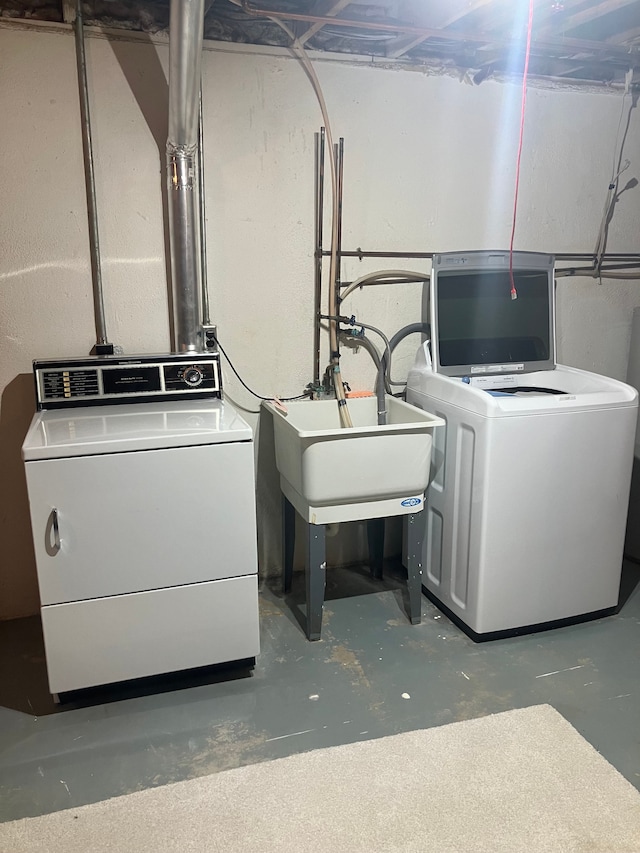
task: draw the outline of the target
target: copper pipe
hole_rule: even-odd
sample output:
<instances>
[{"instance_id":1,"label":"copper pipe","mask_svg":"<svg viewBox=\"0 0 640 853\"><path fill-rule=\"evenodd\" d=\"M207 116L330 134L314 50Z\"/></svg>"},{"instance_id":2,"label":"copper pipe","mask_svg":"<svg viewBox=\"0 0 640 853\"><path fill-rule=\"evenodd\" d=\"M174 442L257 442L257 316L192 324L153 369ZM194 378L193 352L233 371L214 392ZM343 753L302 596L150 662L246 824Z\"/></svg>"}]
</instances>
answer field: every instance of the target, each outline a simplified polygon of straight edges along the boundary
<instances>
[{"instance_id":1,"label":"copper pipe","mask_svg":"<svg viewBox=\"0 0 640 853\"><path fill-rule=\"evenodd\" d=\"M401 24L388 24L376 22L285 12L251 6L247 0L241 0L241 6L244 12L249 15L268 18L322 24L407 35L422 36L426 39L435 38L443 40L489 44L501 47L512 47L515 40L496 39L489 34L478 32L474 33L450 30L427 28ZM548 39L534 41L535 46L541 48L597 52L604 52L616 57L629 57L629 49L602 43L577 39L564 38Z\"/></svg>"},{"instance_id":2,"label":"copper pipe","mask_svg":"<svg viewBox=\"0 0 640 853\"><path fill-rule=\"evenodd\" d=\"M318 386L320 382L320 318L322 298L322 273L324 202L324 163L325 141L325 128L322 127L316 137L315 212L315 266L314 291L314 386Z\"/></svg>"}]
</instances>

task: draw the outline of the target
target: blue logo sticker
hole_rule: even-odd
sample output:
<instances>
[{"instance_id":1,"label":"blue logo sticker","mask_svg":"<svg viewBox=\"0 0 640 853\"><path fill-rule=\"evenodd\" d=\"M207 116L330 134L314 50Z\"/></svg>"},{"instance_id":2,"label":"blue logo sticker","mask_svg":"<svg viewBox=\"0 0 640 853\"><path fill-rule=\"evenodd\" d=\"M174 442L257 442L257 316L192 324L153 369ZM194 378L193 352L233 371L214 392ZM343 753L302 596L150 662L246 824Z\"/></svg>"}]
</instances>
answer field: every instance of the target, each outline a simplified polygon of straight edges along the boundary
<instances>
[{"instance_id":1,"label":"blue logo sticker","mask_svg":"<svg viewBox=\"0 0 640 853\"><path fill-rule=\"evenodd\" d=\"M419 505L422 502L420 498L414 498L409 498L401 501L401 505L407 507L411 507Z\"/></svg>"}]
</instances>

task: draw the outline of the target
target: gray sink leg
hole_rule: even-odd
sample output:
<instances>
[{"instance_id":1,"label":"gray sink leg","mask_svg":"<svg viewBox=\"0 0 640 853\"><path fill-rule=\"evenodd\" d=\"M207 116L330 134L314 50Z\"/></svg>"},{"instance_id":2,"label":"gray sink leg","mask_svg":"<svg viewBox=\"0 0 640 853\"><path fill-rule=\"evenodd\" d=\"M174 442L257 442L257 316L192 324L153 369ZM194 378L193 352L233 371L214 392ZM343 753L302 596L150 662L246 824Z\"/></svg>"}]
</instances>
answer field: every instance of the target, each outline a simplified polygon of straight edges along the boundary
<instances>
[{"instance_id":1,"label":"gray sink leg","mask_svg":"<svg viewBox=\"0 0 640 853\"><path fill-rule=\"evenodd\" d=\"M373 518L367 520L367 531L369 558L370 572L371 577L378 579L383 579L383 573L384 543L385 531L385 517L381 518Z\"/></svg>"},{"instance_id":2,"label":"gray sink leg","mask_svg":"<svg viewBox=\"0 0 640 853\"><path fill-rule=\"evenodd\" d=\"M407 534L406 543L406 561L409 604L409 617L412 624L419 624L421 620L422 553L424 536L424 511L417 513L413 513L406 516Z\"/></svg>"},{"instance_id":3,"label":"gray sink leg","mask_svg":"<svg viewBox=\"0 0 640 853\"><path fill-rule=\"evenodd\" d=\"M309 640L319 640L321 635L322 620L326 575L325 536L325 525L307 524L307 551L305 569L306 580L307 636Z\"/></svg>"},{"instance_id":4,"label":"gray sink leg","mask_svg":"<svg viewBox=\"0 0 640 853\"><path fill-rule=\"evenodd\" d=\"M283 495L282 514L282 551L283 573L283 591L286 593L290 592L292 583L294 558L295 540L295 509L288 499Z\"/></svg>"}]
</instances>

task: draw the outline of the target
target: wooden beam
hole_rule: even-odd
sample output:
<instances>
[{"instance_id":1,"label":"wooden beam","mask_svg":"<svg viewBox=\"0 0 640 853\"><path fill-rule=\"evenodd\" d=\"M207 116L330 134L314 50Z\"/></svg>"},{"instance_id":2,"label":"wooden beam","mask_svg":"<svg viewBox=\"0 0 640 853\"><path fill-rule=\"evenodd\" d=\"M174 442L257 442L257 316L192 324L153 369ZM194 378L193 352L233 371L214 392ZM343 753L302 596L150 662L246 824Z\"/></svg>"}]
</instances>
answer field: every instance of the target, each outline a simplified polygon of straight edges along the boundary
<instances>
[{"instance_id":1,"label":"wooden beam","mask_svg":"<svg viewBox=\"0 0 640 853\"><path fill-rule=\"evenodd\" d=\"M385 54L388 59L396 59L405 54L413 48L425 41L428 37L418 36L409 37L405 36L394 39L393 41L387 44Z\"/></svg>"},{"instance_id":2,"label":"wooden beam","mask_svg":"<svg viewBox=\"0 0 640 853\"><path fill-rule=\"evenodd\" d=\"M584 0L561 0L561 2L555 3L550 0L537 0L534 12L534 29L537 25L541 26L546 22L560 19L573 9L584 5Z\"/></svg>"},{"instance_id":3,"label":"wooden beam","mask_svg":"<svg viewBox=\"0 0 640 853\"><path fill-rule=\"evenodd\" d=\"M536 35L541 36L563 33L574 29L582 25L598 19L618 10L637 2L637 0L603 0L603 2L596 3L588 8L568 16L563 15L559 13L555 19L551 21L546 25L536 30Z\"/></svg>"},{"instance_id":4,"label":"wooden beam","mask_svg":"<svg viewBox=\"0 0 640 853\"><path fill-rule=\"evenodd\" d=\"M464 8L450 15L446 18L435 25L437 29L444 29L458 22L479 9L490 6L496 0L471 0L465 4ZM387 48L386 55L389 59L394 59L398 58L426 40L428 36L402 36L390 43Z\"/></svg>"},{"instance_id":5,"label":"wooden beam","mask_svg":"<svg viewBox=\"0 0 640 853\"><path fill-rule=\"evenodd\" d=\"M76 4L75 0L62 0L62 14L64 23L71 24L75 21L76 17Z\"/></svg>"},{"instance_id":6,"label":"wooden beam","mask_svg":"<svg viewBox=\"0 0 640 853\"><path fill-rule=\"evenodd\" d=\"M495 4L495 0L469 0L464 9L454 13L438 24L438 28L443 29L449 27L479 10Z\"/></svg>"},{"instance_id":7,"label":"wooden beam","mask_svg":"<svg viewBox=\"0 0 640 853\"><path fill-rule=\"evenodd\" d=\"M242 7L246 13L258 17L272 17L294 22L321 23L323 26L330 23L340 27L351 29L356 28L366 31L390 33L395 32L399 34L420 36L427 40L436 39L452 42L492 45L496 47L506 47L511 48L515 41L508 35L450 29L445 30L367 20L356 21L344 18L318 19L307 14L296 13L260 8L248 3ZM613 57L628 57L628 51L626 47L605 42L563 37L549 37L534 40L539 53L543 50L552 53L559 50L565 57L569 51L576 53L592 53L598 56L604 54Z\"/></svg>"},{"instance_id":8,"label":"wooden beam","mask_svg":"<svg viewBox=\"0 0 640 853\"><path fill-rule=\"evenodd\" d=\"M317 3L312 12L313 16L324 17L335 17L347 6L353 1L351 0L333 0L333 2L326 3ZM299 43L302 46L329 22L315 22L296 38ZM354 21L354 27L358 23Z\"/></svg>"},{"instance_id":9,"label":"wooden beam","mask_svg":"<svg viewBox=\"0 0 640 853\"><path fill-rule=\"evenodd\" d=\"M534 31L546 21L568 12L572 8L584 5L585 0L565 0L560 4L563 10L558 10L552 0L535 0L534 13L533 17ZM499 31L512 24L516 12L515 3L511 3L506 6L502 3L499 7L496 2L496 9L490 19L482 24L484 30L492 33Z\"/></svg>"},{"instance_id":10,"label":"wooden beam","mask_svg":"<svg viewBox=\"0 0 640 853\"><path fill-rule=\"evenodd\" d=\"M620 45L621 44L632 44L640 39L640 26L618 33L606 39L608 43Z\"/></svg>"}]
</instances>

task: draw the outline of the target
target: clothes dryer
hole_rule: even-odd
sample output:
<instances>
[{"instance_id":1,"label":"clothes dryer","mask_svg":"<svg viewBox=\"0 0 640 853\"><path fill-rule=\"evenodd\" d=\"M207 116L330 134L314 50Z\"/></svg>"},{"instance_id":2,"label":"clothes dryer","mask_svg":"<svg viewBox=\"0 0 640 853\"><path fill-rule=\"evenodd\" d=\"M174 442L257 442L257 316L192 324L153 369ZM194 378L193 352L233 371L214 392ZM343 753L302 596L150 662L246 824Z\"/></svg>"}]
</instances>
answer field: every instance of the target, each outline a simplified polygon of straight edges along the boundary
<instances>
[{"instance_id":1,"label":"clothes dryer","mask_svg":"<svg viewBox=\"0 0 640 853\"><path fill-rule=\"evenodd\" d=\"M102 403L99 393L112 386L134 396L129 379L138 371L146 384L155 385L144 372L155 368L126 365L106 381L102 375L114 365L97 361L98 380L81 375L70 380L71 405L37 411L23 444L50 690L54 695L81 688L225 662L252 660L259 652L258 596L253 437L251 429L227 401L204 396L172 400L173 388L147 402L120 402L76 407L87 395ZM68 379L55 377L49 366L38 382L55 401ZM177 370L176 358L164 368L162 383ZM181 380L186 388L191 376L182 364ZM188 370L200 369L206 377L207 364L197 368L188 361Z\"/></svg>"}]
</instances>

